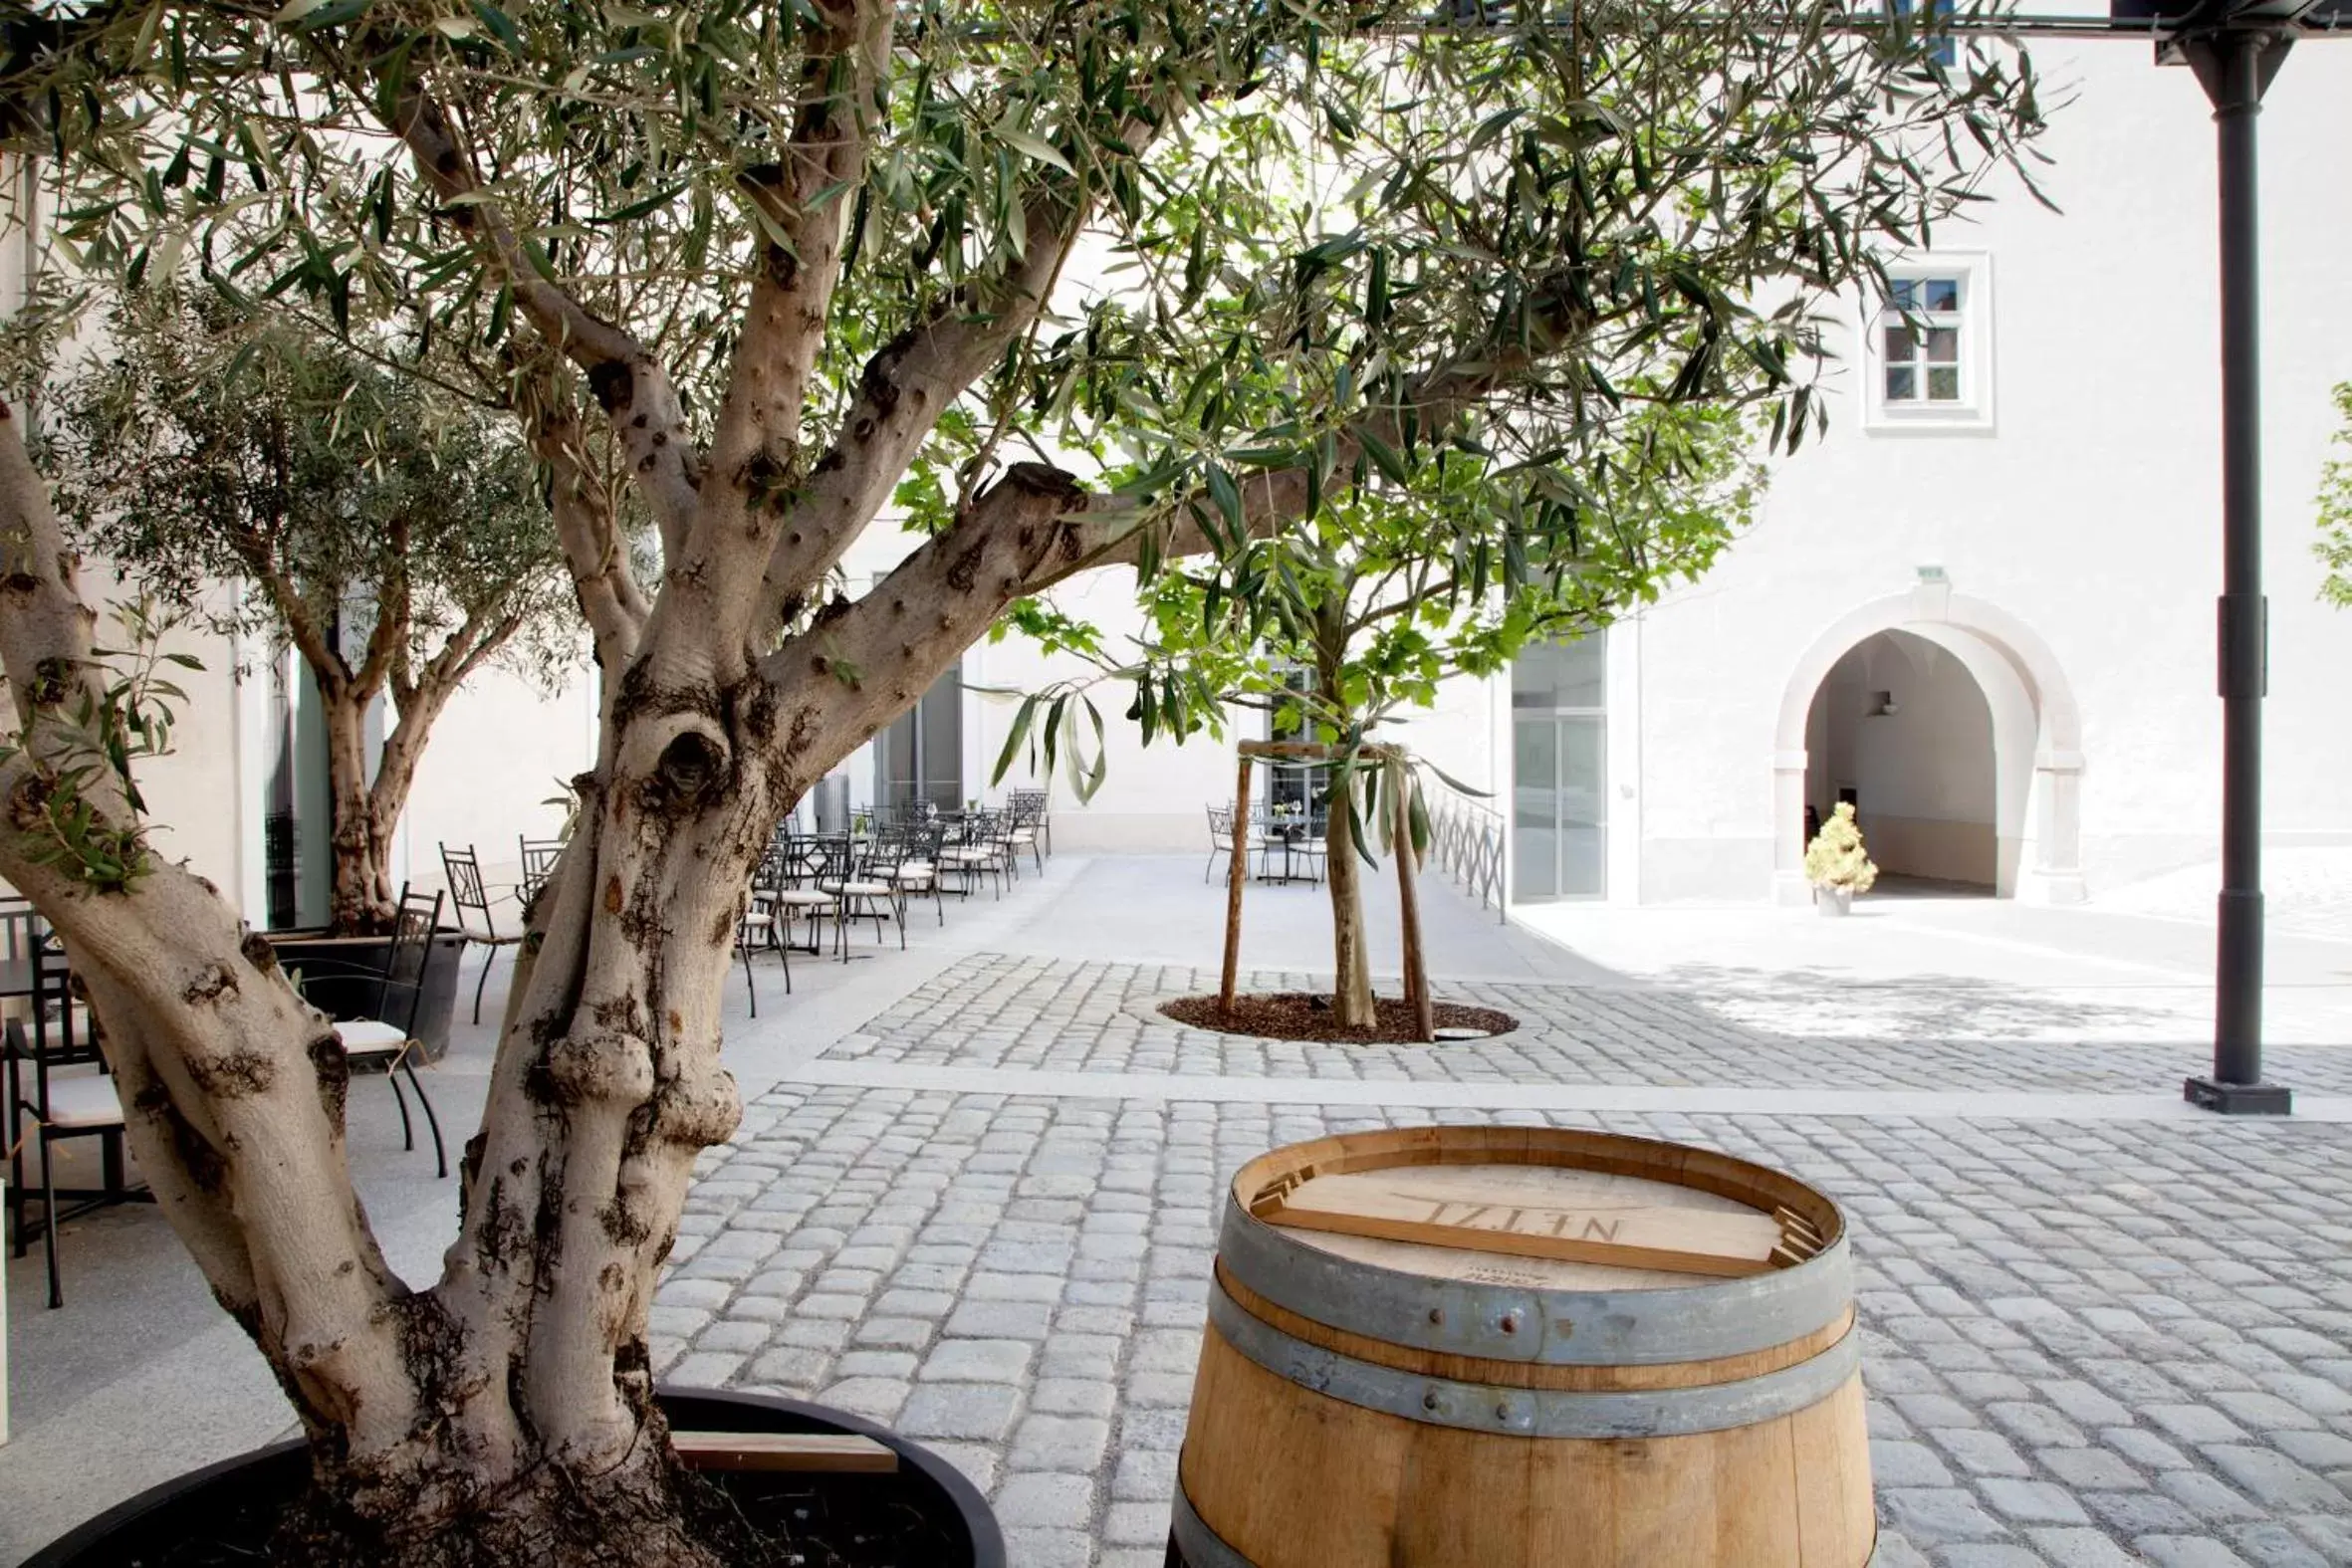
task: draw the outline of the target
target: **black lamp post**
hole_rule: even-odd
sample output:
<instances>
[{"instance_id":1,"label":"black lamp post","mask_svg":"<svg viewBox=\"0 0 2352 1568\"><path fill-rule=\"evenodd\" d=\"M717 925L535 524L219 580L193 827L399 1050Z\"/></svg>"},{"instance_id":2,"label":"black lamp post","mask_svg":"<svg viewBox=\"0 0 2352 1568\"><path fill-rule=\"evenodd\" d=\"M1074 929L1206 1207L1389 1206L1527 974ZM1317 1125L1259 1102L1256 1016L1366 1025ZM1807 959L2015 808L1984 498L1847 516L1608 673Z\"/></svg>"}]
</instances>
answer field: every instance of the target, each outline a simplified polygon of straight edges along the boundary
<instances>
[{"instance_id":1,"label":"black lamp post","mask_svg":"<svg viewBox=\"0 0 2352 1568\"><path fill-rule=\"evenodd\" d=\"M2210 97L2218 128L2224 531L2223 590L2218 607L2219 690L2224 704L2224 790L2213 1072L2186 1079L2186 1099L2224 1114L2288 1114L2292 1092L2262 1078L2263 896L2260 889L2260 704L2266 690L2266 601L2261 591L2257 119L2261 99L2295 39L2352 26L2352 0L2114 0L2113 18L2151 26L2160 64L2188 64Z\"/></svg>"}]
</instances>

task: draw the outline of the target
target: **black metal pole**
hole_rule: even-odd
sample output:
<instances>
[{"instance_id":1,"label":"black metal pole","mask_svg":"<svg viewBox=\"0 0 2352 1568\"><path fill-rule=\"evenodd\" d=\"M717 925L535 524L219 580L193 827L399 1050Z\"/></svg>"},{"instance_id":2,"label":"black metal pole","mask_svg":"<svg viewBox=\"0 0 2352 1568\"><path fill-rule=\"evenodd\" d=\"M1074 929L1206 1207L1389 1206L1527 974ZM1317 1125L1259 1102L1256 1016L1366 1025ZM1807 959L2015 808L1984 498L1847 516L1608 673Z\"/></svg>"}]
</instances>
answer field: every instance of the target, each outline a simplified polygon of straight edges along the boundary
<instances>
[{"instance_id":1,"label":"black metal pole","mask_svg":"<svg viewBox=\"0 0 2352 1568\"><path fill-rule=\"evenodd\" d=\"M2224 570L2218 629L2219 684L2224 710L2223 819L2213 1075L2186 1080L2187 1099L2223 1113L2285 1114L2292 1108L2288 1090L2262 1081L2263 896L2260 889L2260 706L2266 689L2266 604L2260 584L2260 460L2257 161L2256 128L2260 100L2285 42L2255 30L2230 30L2187 47L2214 105L2218 131L2223 441Z\"/></svg>"}]
</instances>

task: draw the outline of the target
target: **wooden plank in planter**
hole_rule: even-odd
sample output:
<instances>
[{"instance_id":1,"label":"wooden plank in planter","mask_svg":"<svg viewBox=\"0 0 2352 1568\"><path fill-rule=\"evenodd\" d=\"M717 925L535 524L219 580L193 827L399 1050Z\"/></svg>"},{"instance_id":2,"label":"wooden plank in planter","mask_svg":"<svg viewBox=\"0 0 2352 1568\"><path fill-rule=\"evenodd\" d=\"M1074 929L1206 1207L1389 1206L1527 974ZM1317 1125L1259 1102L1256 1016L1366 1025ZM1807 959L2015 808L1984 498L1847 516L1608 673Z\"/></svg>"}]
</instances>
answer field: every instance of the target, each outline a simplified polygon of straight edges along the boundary
<instances>
[{"instance_id":1,"label":"wooden plank in planter","mask_svg":"<svg viewBox=\"0 0 2352 1568\"><path fill-rule=\"evenodd\" d=\"M900 1466L897 1453L871 1438L842 1434L793 1434L714 1432L672 1432L672 1445L682 1464L693 1469L889 1473Z\"/></svg>"}]
</instances>

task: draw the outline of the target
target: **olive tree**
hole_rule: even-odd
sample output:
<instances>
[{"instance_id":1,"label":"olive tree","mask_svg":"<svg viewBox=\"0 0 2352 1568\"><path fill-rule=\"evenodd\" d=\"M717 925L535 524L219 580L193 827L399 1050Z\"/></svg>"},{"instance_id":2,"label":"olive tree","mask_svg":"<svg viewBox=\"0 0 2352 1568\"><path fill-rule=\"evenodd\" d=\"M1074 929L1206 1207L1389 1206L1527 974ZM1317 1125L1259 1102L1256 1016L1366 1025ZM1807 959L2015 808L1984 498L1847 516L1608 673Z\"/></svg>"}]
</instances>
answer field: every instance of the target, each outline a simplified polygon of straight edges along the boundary
<instances>
[{"instance_id":1,"label":"olive tree","mask_svg":"<svg viewBox=\"0 0 2352 1568\"><path fill-rule=\"evenodd\" d=\"M1357 484L1270 534L1170 565L1144 590L1145 628L1129 649L1039 599L1017 604L1004 625L1086 668L1024 697L997 765L1001 777L1027 745L1032 769L1062 754L1081 796L1100 783L1103 753L1086 762L1080 713L1100 731L1095 687L1132 685L1127 715L1150 741L1224 731L1228 706L1270 714L1279 736L1321 744L1326 862L1333 935L1332 1022L1340 1028L1370 1027L1376 1018L1360 872L1379 849L1417 854L1429 831L1419 775L1437 766L1363 748L1397 738L1377 732L1434 703L1447 680L1500 675L1529 643L1591 634L1676 582L1696 579L1750 521L1763 483L1751 421L1737 405L1657 402L1639 408L1571 470L1548 466L1498 475L1484 412L1466 418L1448 446L1385 485ZM1382 789L1404 790L1413 845L1397 845Z\"/></svg>"},{"instance_id":2,"label":"olive tree","mask_svg":"<svg viewBox=\"0 0 2352 1568\"><path fill-rule=\"evenodd\" d=\"M288 312L261 318L210 295L164 287L116 297L91 351L64 374L48 420L57 505L72 544L96 550L140 589L170 602L212 604L211 625L293 645L316 683L325 722L332 832L331 923L339 934L370 933L388 920L396 895L390 872L393 837L434 722L473 671L506 653L551 676L574 657L578 623L548 511L519 429L419 365L379 364ZM365 727L370 706L388 696L394 718L371 758ZM246 589L232 598L204 591L222 580Z\"/></svg>"},{"instance_id":3,"label":"olive tree","mask_svg":"<svg viewBox=\"0 0 2352 1568\"><path fill-rule=\"evenodd\" d=\"M1490 5L1459 27L1385 4L1069 0L1052 6L762 0L601 7L467 0L191 0L134 7L62 2L0 28L3 123L69 184L58 236L81 269L173 272L353 324L408 310L475 358L502 357L605 678L600 737L567 852L532 910L444 1271L420 1287L386 1268L342 1158L343 1053L225 902L191 874L136 853L140 823L123 774L66 767L92 727L135 723L93 656L70 554L13 414L0 422L0 646L24 741L0 769L0 867L64 933L109 1035L140 1165L215 1291L271 1360L312 1439L319 1510L368 1562L710 1562L681 1509L648 1371L646 1316L696 1156L738 1124L718 1008L744 884L782 811L920 693L1013 602L1092 565L1160 563L1309 517L1348 485L1405 483L1479 416L1504 440L1492 467L1574 470L1577 450L1653 402L1770 401L1784 432L1811 419L1815 311L2014 164L2040 119L2022 57L1988 34L1945 67L1901 18L1856 20L1839 0L1594 0L1566 11ZM853 599L835 586L836 563L925 463L949 505L893 571ZM25 851L59 811L117 835L130 871L94 878ZM653 571L633 565L598 444L608 442L660 545ZM1312 234L1284 227L1279 206L1317 190ZM1125 477L1109 486L1082 455L1098 444Z\"/></svg>"}]
</instances>

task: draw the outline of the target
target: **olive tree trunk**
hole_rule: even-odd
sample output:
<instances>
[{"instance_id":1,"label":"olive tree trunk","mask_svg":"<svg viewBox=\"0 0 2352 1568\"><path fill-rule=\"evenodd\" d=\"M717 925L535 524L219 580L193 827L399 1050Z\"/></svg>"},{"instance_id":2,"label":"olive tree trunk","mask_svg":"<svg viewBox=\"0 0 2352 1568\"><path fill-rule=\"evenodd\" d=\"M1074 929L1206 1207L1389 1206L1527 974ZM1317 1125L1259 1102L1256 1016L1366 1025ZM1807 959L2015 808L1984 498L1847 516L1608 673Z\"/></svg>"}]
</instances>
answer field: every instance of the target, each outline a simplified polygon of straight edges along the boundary
<instances>
[{"instance_id":1,"label":"olive tree trunk","mask_svg":"<svg viewBox=\"0 0 2352 1568\"><path fill-rule=\"evenodd\" d=\"M430 660L412 668L405 653L413 631L405 592L384 595L366 652L355 670L346 662L329 637L315 625L303 600L272 567L264 578L320 695L327 736L327 770L331 824L330 923L337 935L368 935L388 929L399 892L390 872L394 836L433 727L464 680L507 645L523 626L522 610L478 612L450 631ZM366 717L378 698L390 696L393 721L372 761L366 741Z\"/></svg>"},{"instance_id":2,"label":"olive tree trunk","mask_svg":"<svg viewBox=\"0 0 2352 1568\"><path fill-rule=\"evenodd\" d=\"M1333 774L1326 808L1326 868L1332 919L1334 970L1333 1012L1339 1027L1368 1029L1377 1021L1361 882L1364 861L1354 836L1355 817L1350 805L1358 794L1354 773ZM1355 716L1346 709L1342 675L1349 634L1347 596L1342 592L1319 608L1314 629L1317 693L1328 719L1342 736L1355 731Z\"/></svg>"},{"instance_id":3,"label":"olive tree trunk","mask_svg":"<svg viewBox=\"0 0 2352 1568\"><path fill-rule=\"evenodd\" d=\"M399 801L389 817L377 812L365 740L365 718L370 702L345 687L322 695L328 744L328 775L331 821L331 926L338 935L361 935L381 930L396 900L390 874L390 854Z\"/></svg>"}]
</instances>

